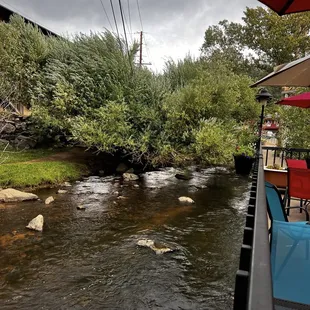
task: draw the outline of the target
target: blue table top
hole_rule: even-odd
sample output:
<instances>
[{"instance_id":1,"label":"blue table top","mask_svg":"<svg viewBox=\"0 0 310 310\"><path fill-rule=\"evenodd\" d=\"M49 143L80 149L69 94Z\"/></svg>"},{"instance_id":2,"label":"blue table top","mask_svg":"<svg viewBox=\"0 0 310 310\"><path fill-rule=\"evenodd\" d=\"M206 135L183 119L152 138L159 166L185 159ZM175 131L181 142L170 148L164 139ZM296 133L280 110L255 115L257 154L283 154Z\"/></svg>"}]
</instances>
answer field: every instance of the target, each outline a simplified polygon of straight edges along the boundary
<instances>
[{"instance_id":1,"label":"blue table top","mask_svg":"<svg viewBox=\"0 0 310 310\"><path fill-rule=\"evenodd\" d=\"M285 222L273 221L272 229L271 250L271 262L273 285L273 294L275 298L310 305L310 225L306 224L303 225Z\"/></svg>"}]
</instances>

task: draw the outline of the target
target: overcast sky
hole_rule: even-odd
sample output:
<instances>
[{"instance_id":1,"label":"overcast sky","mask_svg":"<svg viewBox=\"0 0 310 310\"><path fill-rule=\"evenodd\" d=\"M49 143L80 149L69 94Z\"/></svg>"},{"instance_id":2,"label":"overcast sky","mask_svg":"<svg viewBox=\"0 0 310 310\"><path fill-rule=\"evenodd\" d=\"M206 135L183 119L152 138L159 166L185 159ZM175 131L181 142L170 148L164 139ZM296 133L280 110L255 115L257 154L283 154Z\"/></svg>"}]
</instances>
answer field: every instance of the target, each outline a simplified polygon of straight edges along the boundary
<instances>
[{"instance_id":1,"label":"overcast sky","mask_svg":"<svg viewBox=\"0 0 310 310\"><path fill-rule=\"evenodd\" d=\"M143 28L145 35L143 61L152 63L151 69L162 70L166 58L171 57L176 60L183 57L189 52L195 56L199 56L199 50L203 42L204 34L207 27L214 24L223 19L227 19L231 21L240 21L246 6L253 7L261 4L256 0L139 0ZM110 24L107 18L100 0L0 0L0 3L18 12L26 17L59 34L70 34L78 32L101 31L105 28L111 30L110 22L115 32L113 17L109 0L101 0L109 16ZM127 21L129 42L133 39L138 40L139 36L137 32L141 31L141 27L136 0L121 0ZM112 0L114 6L120 32L123 34L119 8L117 0ZM129 21L129 10L131 17Z\"/></svg>"}]
</instances>

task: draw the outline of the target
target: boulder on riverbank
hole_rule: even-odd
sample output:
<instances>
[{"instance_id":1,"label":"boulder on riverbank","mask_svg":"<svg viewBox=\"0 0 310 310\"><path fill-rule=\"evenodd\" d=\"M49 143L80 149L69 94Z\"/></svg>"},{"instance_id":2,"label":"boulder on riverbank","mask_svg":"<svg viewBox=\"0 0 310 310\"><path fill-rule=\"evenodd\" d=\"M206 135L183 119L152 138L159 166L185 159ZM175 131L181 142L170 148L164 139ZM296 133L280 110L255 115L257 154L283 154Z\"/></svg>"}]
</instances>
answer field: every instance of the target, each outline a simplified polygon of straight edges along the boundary
<instances>
[{"instance_id":1,"label":"boulder on riverbank","mask_svg":"<svg viewBox=\"0 0 310 310\"><path fill-rule=\"evenodd\" d=\"M44 219L42 215L41 214L39 215L30 221L28 225L27 224L26 228L37 231L41 232L43 231Z\"/></svg>"},{"instance_id":2,"label":"boulder on riverbank","mask_svg":"<svg viewBox=\"0 0 310 310\"><path fill-rule=\"evenodd\" d=\"M157 243L156 241L149 239L141 239L137 241L137 245L143 247L147 247L151 249L158 255L159 255L175 251L175 249L172 249L163 244Z\"/></svg>"},{"instance_id":3,"label":"boulder on riverbank","mask_svg":"<svg viewBox=\"0 0 310 310\"><path fill-rule=\"evenodd\" d=\"M3 190L0 191L0 202L17 202L33 200L37 200L38 198L38 196L34 194L20 191L10 188Z\"/></svg>"}]
</instances>

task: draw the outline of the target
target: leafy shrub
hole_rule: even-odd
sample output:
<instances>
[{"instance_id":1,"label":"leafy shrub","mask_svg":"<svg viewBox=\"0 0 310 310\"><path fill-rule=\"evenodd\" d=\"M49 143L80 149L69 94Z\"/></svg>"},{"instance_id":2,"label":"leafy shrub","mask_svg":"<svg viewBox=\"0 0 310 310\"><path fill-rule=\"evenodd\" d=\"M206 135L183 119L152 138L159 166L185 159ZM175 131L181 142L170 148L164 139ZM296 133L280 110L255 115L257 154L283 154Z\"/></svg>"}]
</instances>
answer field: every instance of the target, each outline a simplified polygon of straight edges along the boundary
<instances>
[{"instance_id":1,"label":"leafy shrub","mask_svg":"<svg viewBox=\"0 0 310 310\"><path fill-rule=\"evenodd\" d=\"M231 163L232 159L232 155L234 151L234 147L237 141L235 136L229 129L231 124L228 124L218 120L216 118L212 118L201 122L199 129L195 131L195 141L193 147L197 156L205 163L214 165L219 164L226 164Z\"/></svg>"}]
</instances>

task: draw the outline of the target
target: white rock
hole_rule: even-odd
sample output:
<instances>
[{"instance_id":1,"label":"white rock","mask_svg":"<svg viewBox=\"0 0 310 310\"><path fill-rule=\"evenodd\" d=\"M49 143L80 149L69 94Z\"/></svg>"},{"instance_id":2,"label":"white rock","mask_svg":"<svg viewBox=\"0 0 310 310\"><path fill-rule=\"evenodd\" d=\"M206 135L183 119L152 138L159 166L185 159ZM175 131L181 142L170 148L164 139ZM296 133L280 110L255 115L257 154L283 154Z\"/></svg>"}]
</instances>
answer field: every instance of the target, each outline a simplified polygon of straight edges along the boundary
<instances>
[{"instance_id":1,"label":"white rock","mask_svg":"<svg viewBox=\"0 0 310 310\"><path fill-rule=\"evenodd\" d=\"M134 181L139 180L139 176L136 175L132 173L124 173L123 175L123 179L126 181Z\"/></svg>"},{"instance_id":2,"label":"white rock","mask_svg":"<svg viewBox=\"0 0 310 310\"><path fill-rule=\"evenodd\" d=\"M34 194L30 193L22 192L14 189L8 188L9 189L1 190L0 193L0 202L17 202L31 200L37 200L38 198L38 196Z\"/></svg>"},{"instance_id":3,"label":"white rock","mask_svg":"<svg viewBox=\"0 0 310 310\"><path fill-rule=\"evenodd\" d=\"M118 196L117 199L119 200L123 200L128 198L124 196L123 196Z\"/></svg>"},{"instance_id":4,"label":"white rock","mask_svg":"<svg viewBox=\"0 0 310 310\"><path fill-rule=\"evenodd\" d=\"M54 199L51 195L51 197L49 197L45 200L45 204L48 205L54 201Z\"/></svg>"},{"instance_id":5,"label":"white rock","mask_svg":"<svg viewBox=\"0 0 310 310\"><path fill-rule=\"evenodd\" d=\"M85 206L79 205L77 207L78 210L84 210L87 208Z\"/></svg>"},{"instance_id":6,"label":"white rock","mask_svg":"<svg viewBox=\"0 0 310 310\"><path fill-rule=\"evenodd\" d=\"M71 187L72 185L68 182L64 182L63 186L66 187Z\"/></svg>"},{"instance_id":7,"label":"white rock","mask_svg":"<svg viewBox=\"0 0 310 310\"><path fill-rule=\"evenodd\" d=\"M140 246L145 247L149 247L150 249L150 247L154 246L154 241L149 239L140 239L139 241L138 239L137 245Z\"/></svg>"},{"instance_id":8,"label":"white rock","mask_svg":"<svg viewBox=\"0 0 310 310\"><path fill-rule=\"evenodd\" d=\"M147 247L151 249L158 255L164 254L167 253L172 252L175 250L170 248L169 248L164 245L160 245L155 242L154 240L148 239L140 239L139 241L138 239L137 245L143 247Z\"/></svg>"},{"instance_id":9,"label":"white rock","mask_svg":"<svg viewBox=\"0 0 310 310\"><path fill-rule=\"evenodd\" d=\"M59 189L57 192L57 194L65 194L69 191L66 190L63 190Z\"/></svg>"},{"instance_id":10,"label":"white rock","mask_svg":"<svg viewBox=\"0 0 310 310\"><path fill-rule=\"evenodd\" d=\"M135 183L134 188L140 188L140 187L137 183L136 185Z\"/></svg>"},{"instance_id":11,"label":"white rock","mask_svg":"<svg viewBox=\"0 0 310 310\"><path fill-rule=\"evenodd\" d=\"M179 201L183 203L194 204L195 202L194 200L188 197L182 196L178 198Z\"/></svg>"},{"instance_id":12,"label":"white rock","mask_svg":"<svg viewBox=\"0 0 310 310\"><path fill-rule=\"evenodd\" d=\"M33 230L39 231L42 232L43 230L44 219L42 215L38 215L37 217L31 220L26 228Z\"/></svg>"}]
</instances>

